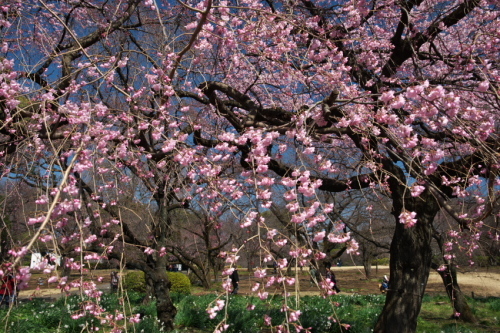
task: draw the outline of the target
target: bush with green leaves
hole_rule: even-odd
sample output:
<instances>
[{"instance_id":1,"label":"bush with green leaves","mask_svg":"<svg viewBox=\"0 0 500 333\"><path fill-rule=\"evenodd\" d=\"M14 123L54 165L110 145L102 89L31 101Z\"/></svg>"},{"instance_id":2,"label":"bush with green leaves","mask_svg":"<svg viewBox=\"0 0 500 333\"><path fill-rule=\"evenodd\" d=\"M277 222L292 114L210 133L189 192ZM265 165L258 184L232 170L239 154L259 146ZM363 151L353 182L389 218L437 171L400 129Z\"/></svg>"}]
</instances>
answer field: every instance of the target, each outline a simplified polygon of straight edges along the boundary
<instances>
[{"instance_id":1,"label":"bush with green leaves","mask_svg":"<svg viewBox=\"0 0 500 333\"><path fill-rule=\"evenodd\" d=\"M183 294L191 294L191 284L190 280L187 275L184 274L180 272L167 272L167 274L171 283L171 287L169 291Z\"/></svg>"},{"instance_id":2,"label":"bush with green leaves","mask_svg":"<svg viewBox=\"0 0 500 333\"><path fill-rule=\"evenodd\" d=\"M180 272L167 272L167 275L171 283L170 291L174 293L187 294L191 294L191 283L188 277L184 274ZM131 271L126 274L123 283L124 289L129 291L146 292L146 285L144 272L140 271Z\"/></svg>"},{"instance_id":3,"label":"bush with green leaves","mask_svg":"<svg viewBox=\"0 0 500 333\"><path fill-rule=\"evenodd\" d=\"M126 274L123 280L123 288L128 291L145 292L146 290L145 274L141 271L131 271Z\"/></svg>"}]
</instances>

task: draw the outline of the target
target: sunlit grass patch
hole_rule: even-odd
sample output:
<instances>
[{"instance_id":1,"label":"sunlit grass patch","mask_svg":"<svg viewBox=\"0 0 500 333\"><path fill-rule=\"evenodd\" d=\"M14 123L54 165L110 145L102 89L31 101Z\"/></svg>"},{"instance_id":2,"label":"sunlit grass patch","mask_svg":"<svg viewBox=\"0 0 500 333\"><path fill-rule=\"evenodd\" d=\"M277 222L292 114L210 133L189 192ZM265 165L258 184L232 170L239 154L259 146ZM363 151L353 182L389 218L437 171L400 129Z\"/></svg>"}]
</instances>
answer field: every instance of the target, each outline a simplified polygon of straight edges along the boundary
<instances>
[{"instance_id":1,"label":"sunlit grass patch","mask_svg":"<svg viewBox=\"0 0 500 333\"><path fill-rule=\"evenodd\" d=\"M269 317L272 326L286 324L286 314L285 307L301 311L298 321L293 323L309 329L314 333L371 332L384 305L386 295L356 295L340 294L325 298L320 296L284 297L280 295L272 295L265 301L254 296L232 295L227 299L222 294L189 295L173 293L172 298L178 310L175 322L177 328L174 332L194 332L199 333L212 332L223 319L228 324L227 333L253 333L268 332L269 328L264 321L264 317ZM84 316L75 320L70 317L80 308L81 297L73 296L52 303L39 299L20 303L7 314L7 309L0 310L0 316L3 320L0 326L0 332L44 333L53 332L65 333L86 331L99 328L99 332L110 332L111 328L102 324L96 317ZM482 299L467 299L480 322L474 325L464 323L451 318L453 310L446 296L425 296L421 313L418 320L417 332L476 333L500 331L499 311L500 299L491 297ZM142 320L138 323L131 323L123 319L119 325L127 325L127 331L150 333L161 332L156 317L156 309L154 300L147 304L143 302L144 294L132 292L126 295L114 294L103 294L100 305L109 313L119 311L124 312L126 316L139 313ZM212 307L220 296L226 306L220 310L212 320L206 308Z\"/></svg>"}]
</instances>

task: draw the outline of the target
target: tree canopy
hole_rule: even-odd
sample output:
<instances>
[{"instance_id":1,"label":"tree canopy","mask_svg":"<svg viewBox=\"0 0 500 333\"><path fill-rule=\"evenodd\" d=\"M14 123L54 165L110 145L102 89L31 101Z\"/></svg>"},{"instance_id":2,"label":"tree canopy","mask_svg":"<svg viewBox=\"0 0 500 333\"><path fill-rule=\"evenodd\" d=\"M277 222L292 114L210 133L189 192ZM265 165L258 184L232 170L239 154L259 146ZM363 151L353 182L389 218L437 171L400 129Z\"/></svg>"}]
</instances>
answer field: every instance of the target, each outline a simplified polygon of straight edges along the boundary
<instances>
[{"instance_id":1,"label":"tree canopy","mask_svg":"<svg viewBox=\"0 0 500 333\"><path fill-rule=\"evenodd\" d=\"M177 210L199 209L206 212L205 227L222 223L235 223L261 246L259 268L275 260L283 270L293 257L295 266L319 265L329 257L317 243L343 243L348 254L358 252L358 242L339 217L335 200L325 200L324 192L347 196L352 193L389 202L394 228L390 252L391 286L375 332L414 332L432 260L431 240L436 231L434 219L441 210L454 218L446 237L449 251L459 247L471 256L477 248L479 239L485 235L498 241L498 231L483 224L488 215L498 218L500 88L499 84L500 8L495 0L358 0L326 1L312 0L164 1L160 0L88 1L5 0L0 8L0 132L1 176L3 182L23 181L38 189L37 209L26 222L37 231L31 241L9 252L17 263L39 238L52 234L54 241L69 221L82 227L69 240L81 239L84 246L113 255L113 242L127 243L145 254L134 264L145 272L158 299L158 317L169 330L176 312L169 297L166 250ZM155 213L147 222L149 236L143 239L125 221L124 193L142 205L149 205ZM237 264L243 245L221 253L227 265L223 273L226 278ZM265 222L274 204L288 217L283 230ZM301 326L296 312L289 307L290 317L283 327ZM294 284L294 280L272 280L257 268L267 284ZM330 280L320 284L325 296L335 293ZM289 247L287 258L276 257L276 247ZM254 290L264 296L265 282ZM366 216L374 207L366 205Z\"/></svg>"}]
</instances>

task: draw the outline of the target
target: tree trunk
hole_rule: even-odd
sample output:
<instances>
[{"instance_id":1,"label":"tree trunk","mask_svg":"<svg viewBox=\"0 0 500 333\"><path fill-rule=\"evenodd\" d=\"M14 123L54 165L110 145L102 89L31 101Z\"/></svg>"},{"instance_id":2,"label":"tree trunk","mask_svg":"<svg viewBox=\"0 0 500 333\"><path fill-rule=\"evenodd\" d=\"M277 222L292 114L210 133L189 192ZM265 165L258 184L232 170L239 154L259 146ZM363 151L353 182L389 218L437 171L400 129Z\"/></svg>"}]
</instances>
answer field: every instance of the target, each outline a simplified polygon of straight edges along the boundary
<instances>
[{"instance_id":1,"label":"tree trunk","mask_svg":"<svg viewBox=\"0 0 500 333\"><path fill-rule=\"evenodd\" d=\"M147 274L145 274L146 288L145 292L145 296L142 302L144 304L149 304L154 296L155 295L154 288L154 283L150 276Z\"/></svg>"},{"instance_id":2,"label":"tree trunk","mask_svg":"<svg viewBox=\"0 0 500 333\"><path fill-rule=\"evenodd\" d=\"M160 330L169 331L174 331L174 321L177 311L170 296L170 289L171 285L167 273L167 257L158 255L148 255L147 259L150 269L147 270L146 274L153 284L154 295L156 299L157 320L159 321ZM157 194L157 201L160 206L157 225L155 225L153 234L156 241L156 248L160 249L167 246L167 238L171 236L171 232L170 228L171 224L169 202L162 191Z\"/></svg>"},{"instance_id":3,"label":"tree trunk","mask_svg":"<svg viewBox=\"0 0 500 333\"><path fill-rule=\"evenodd\" d=\"M472 311L468 304L464 295L461 291L458 282L456 274L456 269L455 265L451 264L447 265L445 270L438 271L438 272L442 279L447 293L449 297L455 312L452 316L463 321L471 323L476 323L477 319L472 312Z\"/></svg>"},{"instance_id":4,"label":"tree trunk","mask_svg":"<svg viewBox=\"0 0 500 333\"><path fill-rule=\"evenodd\" d=\"M198 275L201 282L203 288L207 290L211 288L212 285L210 277L210 272L208 271L203 271L205 270L201 271L200 271L199 275Z\"/></svg>"},{"instance_id":5,"label":"tree trunk","mask_svg":"<svg viewBox=\"0 0 500 333\"><path fill-rule=\"evenodd\" d=\"M363 261L363 265L365 273L367 279L369 279L371 278L371 274L372 268L371 258L364 258Z\"/></svg>"},{"instance_id":6,"label":"tree trunk","mask_svg":"<svg viewBox=\"0 0 500 333\"><path fill-rule=\"evenodd\" d=\"M375 257L374 252L373 245L365 241L361 241L360 245L362 264L363 265L366 279L370 279L372 276L371 277L372 267L372 261L373 261Z\"/></svg>"},{"instance_id":7,"label":"tree trunk","mask_svg":"<svg viewBox=\"0 0 500 333\"><path fill-rule=\"evenodd\" d=\"M157 318L158 318L161 327L166 331L172 331L174 328L174 320L177 310L173 304L169 292L171 284L169 280L165 269L159 268L147 272L148 276L153 283L154 292L156 299Z\"/></svg>"},{"instance_id":8,"label":"tree trunk","mask_svg":"<svg viewBox=\"0 0 500 333\"><path fill-rule=\"evenodd\" d=\"M403 195L394 192L393 200L393 214L396 218L396 226L390 250L390 287L387 293L385 305L376 325L374 332L383 333L411 333L416 331L417 319L420 312L422 301L430 270L432 258L431 242L433 234L432 222L439 208L435 200L429 195L413 199L402 200ZM399 222L399 216L404 209L416 212L418 221L414 226L405 228L405 224Z\"/></svg>"},{"instance_id":9,"label":"tree trunk","mask_svg":"<svg viewBox=\"0 0 500 333\"><path fill-rule=\"evenodd\" d=\"M446 291L454 310L452 317L466 321L464 322L476 323L477 319L472 312L459 286L457 276L456 267L453 262L448 260L443 255L443 260L446 264L443 271L437 263L432 263L431 268L435 269L441 277ZM436 231L434 235L442 254L444 254L444 243L442 235Z\"/></svg>"}]
</instances>

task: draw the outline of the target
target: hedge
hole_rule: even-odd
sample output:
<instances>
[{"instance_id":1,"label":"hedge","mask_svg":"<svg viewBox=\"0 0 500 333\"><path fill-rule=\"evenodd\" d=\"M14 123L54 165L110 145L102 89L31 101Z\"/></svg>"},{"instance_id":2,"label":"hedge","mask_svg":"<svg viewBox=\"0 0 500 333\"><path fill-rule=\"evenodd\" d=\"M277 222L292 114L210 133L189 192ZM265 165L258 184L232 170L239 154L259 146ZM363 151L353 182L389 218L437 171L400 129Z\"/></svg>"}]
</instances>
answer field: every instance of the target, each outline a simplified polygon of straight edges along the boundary
<instances>
[{"instance_id":1,"label":"hedge","mask_svg":"<svg viewBox=\"0 0 500 333\"><path fill-rule=\"evenodd\" d=\"M124 289L133 291L142 292L146 292L145 274L141 271L131 271L126 274L123 281L123 285ZM171 283L170 291L185 294L191 294L191 283L189 279L185 274L178 272L167 272L167 275Z\"/></svg>"}]
</instances>

